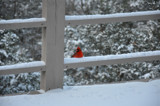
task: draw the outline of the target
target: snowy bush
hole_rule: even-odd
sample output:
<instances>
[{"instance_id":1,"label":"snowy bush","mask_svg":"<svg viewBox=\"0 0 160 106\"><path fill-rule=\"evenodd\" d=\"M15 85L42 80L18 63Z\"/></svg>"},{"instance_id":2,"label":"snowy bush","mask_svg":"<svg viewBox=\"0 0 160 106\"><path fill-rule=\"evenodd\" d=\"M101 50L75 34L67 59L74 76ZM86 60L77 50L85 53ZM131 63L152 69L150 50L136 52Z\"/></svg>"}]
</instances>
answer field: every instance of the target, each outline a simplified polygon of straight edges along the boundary
<instances>
[{"instance_id":1,"label":"snowy bush","mask_svg":"<svg viewBox=\"0 0 160 106\"><path fill-rule=\"evenodd\" d=\"M25 53L29 50L20 47L19 42L20 44L20 40L18 36L13 32L4 30L0 30L0 66L5 65L13 64L21 62L29 61L30 60L25 57L26 54Z\"/></svg>"},{"instance_id":2,"label":"snowy bush","mask_svg":"<svg viewBox=\"0 0 160 106\"><path fill-rule=\"evenodd\" d=\"M41 29L39 28L30 28L32 29L27 29L7 30L1 30L0 33L0 65L6 65L18 63L27 62L35 60L40 60L41 54L41 42L40 44L41 38ZM1 0L0 3L0 19L7 19L24 18L28 18L41 17L41 14L42 4L41 0L32 0L34 1L23 0L23 2L20 1L22 0ZM27 92L31 90L35 90L39 89L39 85L40 73L21 73L23 74L14 75L10 75L0 76L0 94L6 94L22 92Z\"/></svg>"},{"instance_id":3,"label":"snowy bush","mask_svg":"<svg viewBox=\"0 0 160 106\"><path fill-rule=\"evenodd\" d=\"M28 62L33 60L31 58L26 58L26 53L28 50L24 48L21 48L20 44L19 46L20 41L19 37L13 32L12 31L0 30L0 48L0 66L4 65L8 65L23 62ZM21 92L33 90L35 90L39 88L39 73L32 73L34 74L28 73L24 73L26 74L10 75L0 76L0 94L7 94Z\"/></svg>"},{"instance_id":4,"label":"snowy bush","mask_svg":"<svg viewBox=\"0 0 160 106\"><path fill-rule=\"evenodd\" d=\"M18 93L22 93L30 91L34 91L40 88L39 87L40 83L39 85L40 80L39 75L40 77L40 73L34 72L36 73L26 73L14 75L10 75L0 76L0 94L7 94Z\"/></svg>"},{"instance_id":5,"label":"snowy bush","mask_svg":"<svg viewBox=\"0 0 160 106\"><path fill-rule=\"evenodd\" d=\"M80 46L85 56L96 56L100 55L119 54L136 52L149 51L160 50L160 34L159 36L160 30L160 20L148 20L150 21L130 22L113 23L94 25L80 25L72 27L70 26L66 26L65 31L65 37L64 41L66 45L65 46L65 51L64 55L67 59L72 55L77 46ZM82 85L86 84L105 83L117 81L135 80L138 79L155 78L160 77L160 61L155 61L151 62L136 62L132 64L123 64L104 66L99 66L82 68L65 70L64 85ZM89 0L88 2L84 1L70 1L68 0L66 4L67 5L66 10L66 15L89 14L106 14L126 12L144 11L149 10L155 10L160 9L159 5L160 3L159 1L146 1L132 0L128 1L124 0L119 1L115 0Z\"/></svg>"}]
</instances>

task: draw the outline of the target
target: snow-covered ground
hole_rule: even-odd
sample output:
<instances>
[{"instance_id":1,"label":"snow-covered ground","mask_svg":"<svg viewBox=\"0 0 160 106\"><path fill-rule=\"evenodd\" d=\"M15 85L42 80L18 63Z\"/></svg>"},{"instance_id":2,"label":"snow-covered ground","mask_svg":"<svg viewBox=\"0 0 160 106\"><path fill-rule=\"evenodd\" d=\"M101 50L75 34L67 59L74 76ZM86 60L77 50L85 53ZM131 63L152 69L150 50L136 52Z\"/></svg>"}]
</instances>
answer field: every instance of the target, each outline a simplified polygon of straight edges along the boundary
<instances>
[{"instance_id":1,"label":"snow-covered ground","mask_svg":"<svg viewBox=\"0 0 160 106\"><path fill-rule=\"evenodd\" d=\"M26 95L12 96L8 96L0 97L0 106L160 106L160 80L152 80L154 81L146 82L131 82L115 84L92 85L88 86L83 86L65 87L64 87L63 91L62 89L52 90L47 92L43 94L35 95Z\"/></svg>"}]
</instances>

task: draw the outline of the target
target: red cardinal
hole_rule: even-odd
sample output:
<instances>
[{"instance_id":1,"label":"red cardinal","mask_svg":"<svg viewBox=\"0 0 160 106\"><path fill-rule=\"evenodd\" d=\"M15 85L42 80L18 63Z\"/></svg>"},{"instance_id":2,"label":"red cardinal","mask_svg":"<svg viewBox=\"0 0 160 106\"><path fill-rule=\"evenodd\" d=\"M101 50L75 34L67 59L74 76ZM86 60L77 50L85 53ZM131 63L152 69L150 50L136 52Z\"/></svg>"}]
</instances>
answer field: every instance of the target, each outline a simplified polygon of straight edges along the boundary
<instances>
[{"instance_id":1,"label":"red cardinal","mask_svg":"<svg viewBox=\"0 0 160 106\"><path fill-rule=\"evenodd\" d=\"M83 52L82 52L80 47L77 47L76 52L77 53L75 53L70 57L75 58L82 58L83 56Z\"/></svg>"}]
</instances>

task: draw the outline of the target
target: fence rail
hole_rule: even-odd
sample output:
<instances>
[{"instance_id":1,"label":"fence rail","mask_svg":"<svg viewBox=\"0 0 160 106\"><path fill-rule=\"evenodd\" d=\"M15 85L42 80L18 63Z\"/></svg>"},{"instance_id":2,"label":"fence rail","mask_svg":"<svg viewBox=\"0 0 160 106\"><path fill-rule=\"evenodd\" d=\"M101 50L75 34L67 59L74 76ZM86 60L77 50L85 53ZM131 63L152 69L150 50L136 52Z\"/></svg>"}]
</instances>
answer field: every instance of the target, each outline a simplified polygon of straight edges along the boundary
<instances>
[{"instance_id":1,"label":"fence rail","mask_svg":"<svg viewBox=\"0 0 160 106\"><path fill-rule=\"evenodd\" d=\"M136 21L144 20L155 19L160 19L160 11L144 11L140 12L124 13L109 14L105 15L83 15L69 16L65 16L65 25L75 25L92 24L99 24L106 23L119 22ZM46 27L46 18L32 18L28 19L18 19L4 20L0 20L0 29L16 29L23 28L40 27Z\"/></svg>"},{"instance_id":2,"label":"fence rail","mask_svg":"<svg viewBox=\"0 0 160 106\"><path fill-rule=\"evenodd\" d=\"M64 68L71 68L86 67L93 66L104 65L121 64L125 63L140 62L149 61L156 60L160 60L160 51L150 51L146 52L141 52L133 53L123 54L115 55L99 56L95 56L80 58L76 59L78 58L65 58L64 61Z\"/></svg>"},{"instance_id":3,"label":"fence rail","mask_svg":"<svg viewBox=\"0 0 160 106\"><path fill-rule=\"evenodd\" d=\"M123 63L128 63L140 61L140 62L147 61L156 60L160 60L160 51L145 52L137 53L124 54L118 55L98 56L86 57L78 59L70 58L65 58L64 60L64 29L65 25L74 25L93 24L108 23L115 22L119 22L136 21L154 19L160 19L160 11L148 11L128 13L121 13L105 15L94 15L72 16L65 16L65 0L42 0L42 18L19 19L7 20L0 20L0 29L16 29L23 28L42 27L42 60L37 62L24 63L20 64L3 66L0 67L0 75L12 74L16 74L20 73L29 72L41 71L41 77L40 88L46 91L52 89L58 88L62 88L63 84L63 69L66 68L72 68L92 66L99 65L107 65Z\"/></svg>"},{"instance_id":4,"label":"fence rail","mask_svg":"<svg viewBox=\"0 0 160 106\"><path fill-rule=\"evenodd\" d=\"M109 14L105 15L81 15L71 16L67 16L65 17L66 21L65 24L68 25L76 25L91 24L100 24L105 23L120 22L135 21L147 20L152 19L160 19L160 11L142 11L140 12L124 13Z\"/></svg>"},{"instance_id":5,"label":"fence rail","mask_svg":"<svg viewBox=\"0 0 160 106\"><path fill-rule=\"evenodd\" d=\"M0 69L0 75L15 74L24 73L33 72L37 72L46 71L46 67L45 62L41 61L37 61L33 62L23 63L11 65L1 66Z\"/></svg>"},{"instance_id":6,"label":"fence rail","mask_svg":"<svg viewBox=\"0 0 160 106\"><path fill-rule=\"evenodd\" d=\"M4 20L0 20L0 29L16 29L25 28L40 27L46 27L46 19L44 18L31 18L29 19L18 19Z\"/></svg>"}]
</instances>

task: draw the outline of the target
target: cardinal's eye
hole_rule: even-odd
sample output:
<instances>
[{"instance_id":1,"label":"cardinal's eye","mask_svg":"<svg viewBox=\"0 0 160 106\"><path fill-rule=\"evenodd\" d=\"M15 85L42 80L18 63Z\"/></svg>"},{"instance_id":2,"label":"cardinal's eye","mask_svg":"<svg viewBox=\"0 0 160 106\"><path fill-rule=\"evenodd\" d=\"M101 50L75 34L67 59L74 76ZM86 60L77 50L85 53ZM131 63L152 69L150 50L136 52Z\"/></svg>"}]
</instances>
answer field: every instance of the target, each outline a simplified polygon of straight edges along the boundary
<instances>
[{"instance_id":1,"label":"cardinal's eye","mask_svg":"<svg viewBox=\"0 0 160 106\"><path fill-rule=\"evenodd\" d=\"M77 52L79 52L79 49L77 49Z\"/></svg>"}]
</instances>

